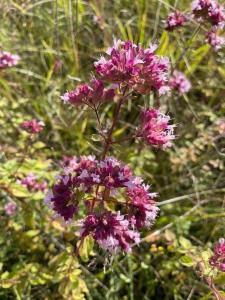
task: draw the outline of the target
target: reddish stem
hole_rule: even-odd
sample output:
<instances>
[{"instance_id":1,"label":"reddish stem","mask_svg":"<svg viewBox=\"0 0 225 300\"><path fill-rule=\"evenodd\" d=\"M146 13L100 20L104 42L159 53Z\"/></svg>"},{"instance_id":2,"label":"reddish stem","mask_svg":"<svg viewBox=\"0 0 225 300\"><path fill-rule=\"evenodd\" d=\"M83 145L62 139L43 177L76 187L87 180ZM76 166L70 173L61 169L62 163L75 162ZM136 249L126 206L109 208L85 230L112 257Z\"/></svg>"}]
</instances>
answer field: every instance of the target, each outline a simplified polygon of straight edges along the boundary
<instances>
[{"instance_id":1,"label":"reddish stem","mask_svg":"<svg viewBox=\"0 0 225 300\"><path fill-rule=\"evenodd\" d=\"M104 138L102 139L106 140L106 137L105 137L102 125L100 119L97 108L94 106L93 109L95 113L99 129L100 135Z\"/></svg>"},{"instance_id":2,"label":"reddish stem","mask_svg":"<svg viewBox=\"0 0 225 300\"><path fill-rule=\"evenodd\" d=\"M124 100L130 95L133 93L131 92L126 95L125 95L127 88L126 86L123 93L123 95L118 102L118 103L115 109L114 116L111 127L109 131L108 135L105 141L105 144L103 149L102 158L103 159L105 158L110 146L112 142L112 137L113 131L115 127L117 121L120 113L120 110Z\"/></svg>"},{"instance_id":3,"label":"reddish stem","mask_svg":"<svg viewBox=\"0 0 225 300\"><path fill-rule=\"evenodd\" d=\"M113 131L114 129L120 113L120 110L124 100L133 93L131 92L126 95L125 95L127 88L125 86L122 97L119 100L115 109L113 120L107 137L106 138L104 134L104 146L102 155L102 159L105 159L107 153L111 144L112 144L112 137ZM93 200L91 207L91 211L93 211L95 204L97 197L98 199L99 184L96 189L96 196ZM98 123L99 124L101 124L99 116L96 108L93 110L95 111ZM103 200L104 202L104 199Z\"/></svg>"}]
</instances>

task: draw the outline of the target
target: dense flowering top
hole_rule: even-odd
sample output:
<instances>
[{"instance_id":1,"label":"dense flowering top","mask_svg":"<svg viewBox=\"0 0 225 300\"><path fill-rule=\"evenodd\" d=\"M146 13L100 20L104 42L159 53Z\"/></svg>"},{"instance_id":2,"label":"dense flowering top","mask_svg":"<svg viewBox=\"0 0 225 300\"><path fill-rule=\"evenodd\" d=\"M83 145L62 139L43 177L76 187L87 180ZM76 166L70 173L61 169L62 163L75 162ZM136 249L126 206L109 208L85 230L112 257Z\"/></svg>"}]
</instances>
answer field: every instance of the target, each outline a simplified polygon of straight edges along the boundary
<instances>
[{"instance_id":1,"label":"dense flowering top","mask_svg":"<svg viewBox=\"0 0 225 300\"><path fill-rule=\"evenodd\" d=\"M33 174L31 173L26 176L27 177L22 178L19 182L24 186L30 191L45 191L47 189L47 185L46 181L38 181L37 177Z\"/></svg>"},{"instance_id":2,"label":"dense flowering top","mask_svg":"<svg viewBox=\"0 0 225 300\"><path fill-rule=\"evenodd\" d=\"M27 131L28 132L32 134L36 134L42 131L44 126L44 123L41 121L35 120L37 119L33 119L29 121L25 121L21 123L21 127Z\"/></svg>"},{"instance_id":3,"label":"dense flowering top","mask_svg":"<svg viewBox=\"0 0 225 300\"><path fill-rule=\"evenodd\" d=\"M177 11L173 12L168 15L166 22L166 25L165 29L169 31L171 31L179 27L183 26L186 20L186 18L181 12Z\"/></svg>"},{"instance_id":4,"label":"dense flowering top","mask_svg":"<svg viewBox=\"0 0 225 300\"><path fill-rule=\"evenodd\" d=\"M192 3L192 12L195 18L199 20L205 20L209 22L214 26L218 27L223 28L225 19L225 11L223 6L219 4L220 3L216 0L194 0Z\"/></svg>"},{"instance_id":5,"label":"dense flowering top","mask_svg":"<svg viewBox=\"0 0 225 300\"><path fill-rule=\"evenodd\" d=\"M225 272L225 239L221 238L218 243L215 244L214 249L214 253L212 257L210 258L209 262L212 267L216 267L219 270L223 272Z\"/></svg>"},{"instance_id":6,"label":"dense flowering top","mask_svg":"<svg viewBox=\"0 0 225 300\"><path fill-rule=\"evenodd\" d=\"M139 233L131 228L130 223L124 216L118 213L114 213L107 211L101 214L91 214L86 217L81 223L81 237L85 237L91 234L100 247L111 252L115 254L120 246L125 252L131 252L131 243L139 243L140 240Z\"/></svg>"},{"instance_id":7,"label":"dense flowering top","mask_svg":"<svg viewBox=\"0 0 225 300\"><path fill-rule=\"evenodd\" d=\"M218 36L215 29L212 29L212 30L206 33L206 42L211 45L214 49L216 51L217 51L222 48L225 44L225 38Z\"/></svg>"},{"instance_id":8,"label":"dense flowering top","mask_svg":"<svg viewBox=\"0 0 225 300\"><path fill-rule=\"evenodd\" d=\"M160 148L165 149L172 146L171 140L175 139L174 130L175 125L171 125L169 124L170 120L170 116L164 114L159 111L161 110L153 109L147 109L142 112L142 121L140 131L140 135L148 145L152 145L158 148Z\"/></svg>"},{"instance_id":9,"label":"dense flowering top","mask_svg":"<svg viewBox=\"0 0 225 300\"><path fill-rule=\"evenodd\" d=\"M78 86L75 90L68 92L65 93L61 98L65 103L69 103L75 105L85 104L89 104L90 105L100 103L109 100L113 99L115 95L114 89L113 88L105 89L104 86L103 82L94 78L92 81L92 85L91 86L85 83L81 85Z\"/></svg>"},{"instance_id":10,"label":"dense flowering top","mask_svg":"<svg viewBox=\"0 0 225 300\"><path fill-rule=\"evenodd\" d=\"M156 45L151 45L146 49L142 48L141 45L136 45L130 41L124 42L120 40L114 42L114 46L107 50L108 57L106 58L102 56L98 61L94 63L95 68L98 75L101 80L111 83L115 83L130 87L135 91L142 94L149 94L152 90L159 92L160 95L165 94L168 90L167 82L169 63L168 58L158 56L154 53L157 47Z\"/></svg>"},{"instance_id":11,"label":"dense flowering top","mask_svg":"<svg viewBox=\"0 0 225 300\"><path fill-rule=\"evenodd\" d=\"M176 70L175 70L169 79L169 84L170 88L176 91L181 95L182 95L188 92L191 88L191 84L190 82L183 73Z\"/></svg>"},{"instance_id":12,"label":"dense flowering top","mask_svg":"<svg viewBox=\"0 0 225 300\"><path fill-rule=\"evenodd\" d=\"M12 216L16 214L17 207L16 203L11 201L12 202L7 202L4 207L5 212L8 216Z\"/></svg>"},{"instance_id":13,"label":"dense flowering top","mask_svg":"<svg viewBox=\"0 0 225 300\"><path fill-rule=\"evenodd\" d=\"M0 51L0 69L4 69L17 65L19 60L20 60L20 57L17 55L15 55L5 51Z\"/></svg>"},{"instance_id":14,"label":"dense flowering top","mask_svg":"<svg viewBox=\"0 0 225 300\"><path fill-rule=\"evenodd\" d=\"M59 176L57 182L47 194L46 198L46 202L55 212L59 216L63 218L66 222L70 221L77 216L81 202L86 204L87 216L79 222L81 239L90 234L95 239L99 246L112 252L116 252L120 247L125 251L130 251L132 243L138 242L139 238L138 230L144 226L148 227L152 225L156 217L158 210L153 199L157 195L153 193L149 193L149 186L143 184L142 179L138 177L134 177L129 167L112 157L107 157L103 160L99 161L93 156L83 156L79 160L74 157L71 160L67 159L64 167L63 174ZM113 212L108 210L108 204L113 204L115 209L119 206L121 212Z\"/></svg>"}]
</instances>

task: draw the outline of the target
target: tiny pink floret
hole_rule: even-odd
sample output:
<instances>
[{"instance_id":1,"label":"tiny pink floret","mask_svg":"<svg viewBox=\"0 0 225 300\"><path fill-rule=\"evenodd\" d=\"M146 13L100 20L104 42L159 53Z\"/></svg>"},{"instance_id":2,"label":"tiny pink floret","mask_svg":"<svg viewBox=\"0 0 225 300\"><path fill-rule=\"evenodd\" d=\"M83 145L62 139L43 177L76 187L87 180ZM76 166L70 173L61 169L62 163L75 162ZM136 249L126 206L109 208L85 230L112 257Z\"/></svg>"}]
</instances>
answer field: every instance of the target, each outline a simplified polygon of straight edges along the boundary
<instances>
[{"instance_id":1,"label":"tiny pink floret","mask_svg":"<svg viewBox=\"0 0 225 300\"><path fill-rule=\"evenodd\" d=\"M174 130L175 125L170 125L170 116L164 114L159 111L161 110L153 109L147 109L142 112L142 116L140 132L139 134L144 140L146 144L151 145L157 148L160 148L165 149L172 146L172 140L174 140L175 139Z\"/></svg>"},{"instance_id":2,"label":"tiny pink floret","mask_svg":"<svg viewBox=\"0 0 225 300\"><path fill-rule=\"evenodd\" d=\"M17 65L20 59L21 58L17 55L15 55L5 51L0 51L0 70L3 69L9 68L14 66Z\"/></svg>"},{"instance_id":3,"label":"tiny pink floret","mask_svg":"<svg viewBox=\"0 0 225 300\"><path fill-rule=\"evenodd\" d=\"M35 120L37 119L33 119L29 121L25 121L21 123L21 128L22 128L28 132L32 134L36 134L42 131L44 127L44 123L41 121Z\"/></svg>"}]
</instances>

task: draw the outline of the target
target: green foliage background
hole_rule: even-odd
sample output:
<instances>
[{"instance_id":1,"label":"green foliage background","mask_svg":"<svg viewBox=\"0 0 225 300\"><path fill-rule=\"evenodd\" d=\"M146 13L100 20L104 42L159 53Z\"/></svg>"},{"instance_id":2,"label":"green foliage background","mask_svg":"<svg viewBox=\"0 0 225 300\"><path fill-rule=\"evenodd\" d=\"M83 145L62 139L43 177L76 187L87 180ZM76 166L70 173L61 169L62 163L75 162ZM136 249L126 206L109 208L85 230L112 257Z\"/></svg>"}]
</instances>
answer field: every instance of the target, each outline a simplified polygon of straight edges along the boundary
<instances>
[{"instance_id":1,"label":"green foliage background","mask_svg":"<svg viewBox=\"0 0 225 300\"><path fill-rule=\"evenodd\" d=\"M176 7L183 11L190 11L190 1L140 0L0 0L0 48L22 56L19 66L0 72L0 163L0 299L23 299L112 300L161 299L170 300L197 299L206 300L214 298L194 266L199 257L206 257L214 242L224 235L224 199L225 183L224 160L224 137L218 137L217 120L225 116L225 93L225 52L214 53L204 41L204 28L196 32L198 24L191 22L182 30L174 33L165 33L163 21L170 10ZM178 137L172 149L166 152L156 151L138 144L126 142L122 147L116 146L111 153L130 165L136 174L145 178L159 194L161 213L152 231L142 233L145 238L139 247L135 247L131 255L115 257L113 261L88 241L83 247L81 258L77 258L73 250L77 240L74 227L62 227L43 203L44 193L30 193L16 181L31 172L52 184L60 166L60 161L63 155L99 154L101 150L100 142L94 138L97 131L95 121L90 111L81 108L71 109L61 103L59 95L76 86L80 81L88 80L92 74L92 62L112 44L113 37L127 39L147 45L151 41L159 41L158 54L169 56L171 63L188 76L192 83L192 90L184 98L173 94L160 99L161 106L173 116L174 122L178 124L177 133ZM130 127L138 125L138 112L143 105L157 105L157 99L151 96L131 100L123 110L115 135L118 139L126 136ZM45 130L33 141L18 127L22 120L36 117L46 123ZM4 214L4 204L10 200L16 201L18 208L16 216L10 218ZM113 102L102 108L101 118L112 118ZM216 281L218 288L223 291L225 285L225 275L218 275ZM58 73L53 70L56 59L63 60L62 68ZM94 20L94 16L103 17L100 27Z\"/></svg>"}]
</instances>

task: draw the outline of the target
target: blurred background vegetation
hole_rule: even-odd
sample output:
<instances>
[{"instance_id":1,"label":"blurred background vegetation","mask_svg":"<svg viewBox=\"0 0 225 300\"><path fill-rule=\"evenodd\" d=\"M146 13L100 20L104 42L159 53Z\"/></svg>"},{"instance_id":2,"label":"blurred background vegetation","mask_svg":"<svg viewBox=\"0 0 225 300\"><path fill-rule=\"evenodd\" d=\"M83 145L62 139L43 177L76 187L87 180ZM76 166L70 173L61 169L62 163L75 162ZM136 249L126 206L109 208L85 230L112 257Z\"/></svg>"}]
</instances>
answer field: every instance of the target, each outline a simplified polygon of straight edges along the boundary
<instances>
[{"instance_id":1,"label":"blurred background vegetation","mask_svg":"<svg viewBox=\"0 0 225 300\"><path fill-rule=\"evenodd\" d=\"M225 114L225 61L224 50L216 53L204 42L204 28L197 32L190 45L189 40L199 25L191 21L183 29L173 33L166 33L163 22L170 11L176 8L186 12L190 9L190 1L160 0L13 0L0 0L0 49L19 54L21 58L20 65L0 72L0 227L0 300L25 299L110 300L163 299L168 300L199 299L204 300L213 299L207 286L193 267L193 261L210 249L215 241L224 235L225 147L224 137L219 133L218 122ZM126 142L122 147L116 146L111 153L131 166L136 174L142 176L159 195L160 215L152 231L142 233L145 238L139 247L135 247L132 254L111 259L88 243L82 248L81 259L75 256L73 248L77 241L74 228L61 226L57 220L53 220L52 214L43 203L44 193L28 191L17 181L31 172L41 180L46 180L50 187L59 169L61 160L64 155L100 154L101 144L94 138L97 131L91 111L81 108L69 108L61 103L59 95L75 87L80 82L91 79L93 68L93 63L112 43L114 37L147 45L151 42L159 42L158 54L168 56L173 66L185 73L192 83L192 89L187 95L180 97L174 94L160 98L160 106L172 115L174 122L178 124L176 132L178 137L172 149L165 152L153 150L137 143ZM115 137L122 138L129 132L129 128L138 124L140 105L157 105L158 100L152 96L132 99L123 110ZM45 122L45 130L33 141L18 127L22 120L36 118ZM4 206L9 200L17 203L17 214L12 217L6 216ZM111 118L113 103L108 103L102 109L100 118ZM215 281L222 291L225 286L225 276L219 275Z\"/></svg>"}]
</instances>

